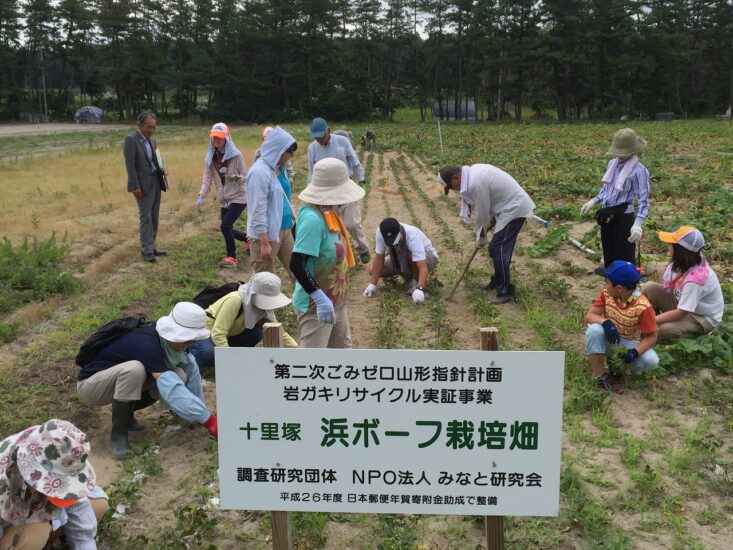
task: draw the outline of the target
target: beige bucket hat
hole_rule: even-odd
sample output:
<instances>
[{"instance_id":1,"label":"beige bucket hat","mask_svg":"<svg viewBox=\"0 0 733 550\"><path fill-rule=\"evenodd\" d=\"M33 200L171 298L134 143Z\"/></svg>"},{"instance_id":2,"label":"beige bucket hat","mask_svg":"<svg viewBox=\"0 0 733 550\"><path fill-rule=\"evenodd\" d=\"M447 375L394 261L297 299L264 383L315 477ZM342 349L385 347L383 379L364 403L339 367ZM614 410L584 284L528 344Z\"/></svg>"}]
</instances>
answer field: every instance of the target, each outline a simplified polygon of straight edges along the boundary
<instances>
[{"instance_id":1,"label":"beige bucket hat","mask_svg":"<svg viewBox=\"0 0 733 550\"><path fill-rule=\"evenodd\" d=\"M633 129L629 128L625 128L617 131L614 135L612 145L607 152L607 156L631 156L639 153L647 147L647 141L639 137Z\"/></svg>"},{"instance_id":2,"label":"beige bucket hat","mask_svg":"<svg viewBox=\"0 0 733 550\"><path fill-rule=\"evenodd\" d=\"M365 192L359 185L349 178L348 172L344 162L335 158L325 158L315 163L311 181L298 196L300 200L312 204L325 206L347 204L361 199L365 196Z\"/></svg>"}]
</instances>

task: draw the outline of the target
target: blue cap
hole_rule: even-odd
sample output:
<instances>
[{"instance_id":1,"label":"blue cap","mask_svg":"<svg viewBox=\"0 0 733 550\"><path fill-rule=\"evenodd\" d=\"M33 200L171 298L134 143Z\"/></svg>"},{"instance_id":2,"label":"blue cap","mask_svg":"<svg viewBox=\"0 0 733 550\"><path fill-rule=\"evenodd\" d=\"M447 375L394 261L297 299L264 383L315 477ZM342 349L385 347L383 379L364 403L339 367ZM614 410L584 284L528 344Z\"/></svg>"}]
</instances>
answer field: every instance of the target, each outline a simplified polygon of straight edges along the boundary
<instances>
[{"instance_id":1,"label":"blue cap","mask_svg":"<svg viewBox=\"0 0 733 550\"><path fill-rule=\"evenodd\" d=\"M319 138L324 136L328 128L328 124L324 118L318 117L313 119L310 125L310 131L311 137L315 138Z\"/></svg>"},{"instance_id":2,"label":"blue cap","mask_svg":"<svg viewBox=\"0 0 733 550\"><path fill-rule=\"evenodd\" d=\"M634 264L626 261L616 260L610 264L607 268L597 268L594 272L609 279L615 285L621 285L627 288L631 289L635 288L641 277L640 273Z\"/></svg>"}]
</instances>

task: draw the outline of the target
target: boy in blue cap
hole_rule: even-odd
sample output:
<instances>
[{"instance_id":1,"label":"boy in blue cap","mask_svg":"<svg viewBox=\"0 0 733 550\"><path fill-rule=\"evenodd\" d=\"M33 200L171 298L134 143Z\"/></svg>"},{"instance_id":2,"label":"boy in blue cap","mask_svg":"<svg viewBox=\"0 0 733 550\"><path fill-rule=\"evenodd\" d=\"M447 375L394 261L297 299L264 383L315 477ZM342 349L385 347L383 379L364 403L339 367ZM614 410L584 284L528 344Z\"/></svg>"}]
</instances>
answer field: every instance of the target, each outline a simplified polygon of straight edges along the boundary
<instances>
[{"instance_id":1,"label":"boy in blue cap","mask_svg":"<svg viewBox=\"0 0 733 550\"><path fill-rule=\"evenodd\" d=\"M653 307L637 287L640 277L639 271L631 262L618 260L613 262L606 268L597 268L594 273L604 276L606 285L589 309L585 318L589 325L585 335L586 350L592 371L600 388L613 393L624 393L617 377L606 371L605 357L611 354L609 344L621 345L627 349L624 359L634 373L639 374L646 370L655 368L660 360L652 348L657 340L656 316Z\"/></svg>"}]
</instances>

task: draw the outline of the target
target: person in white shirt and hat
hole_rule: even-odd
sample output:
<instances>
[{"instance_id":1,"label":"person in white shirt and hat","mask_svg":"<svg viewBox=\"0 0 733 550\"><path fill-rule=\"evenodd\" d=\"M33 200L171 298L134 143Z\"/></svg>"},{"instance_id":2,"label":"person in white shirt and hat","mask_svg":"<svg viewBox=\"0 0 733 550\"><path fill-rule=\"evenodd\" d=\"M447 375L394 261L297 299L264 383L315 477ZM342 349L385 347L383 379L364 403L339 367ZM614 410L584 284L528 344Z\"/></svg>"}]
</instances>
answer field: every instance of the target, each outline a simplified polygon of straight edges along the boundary
<instances>
[{"instance_id":1,"label":"person in white shirt and hat","mask_svg":"<svg viewBox=\"0 0 733 550\"><path fill-rule=\"evenodd\" d=\"M161 317L157 322L144 325L115 339L100 351L96 358L83 366L78 374L77 390L81 399L90 405L97 406L112 404L112 428L110 438L110 455L116 459L123 459L130 448L127 432L143 429L134 418L134 411L152 405L160 397L172 411L185 420L202 424L214 438L218 436L217 416L209 411L205 404L200 372L194 357L185 351L195 341L208 338L210 333L206 326L206 313L202 308L192 302L178 302L169 315Z\"/></svg>"},{"instance_id":2,"label":"person in white shirt and hat","mask_svg":"<svg viewBox=\"0 0 733 550\"><path fill-rule=\"evenodd\" d=\"M207 320L206 325L211 334L210 338L199 340L193 343L188 350L196 359L198 366L202 369L214 367L215 347L255 347L262 339L262 323L267 322L277 322L274 311L291 303L291 299L281 292L281 278L269 272L254 273L249 282L242 285L236 290L222 297L206 309ZM288 333L284 332L284 346L293 348L298 347L297 343Z\"/></svg>"},{"instance_id":3,"label":"person in white shirt and hat","mask_svg":"<svg viewBox=\"0 0 733 550\"><path fill-rule=\"evenodd\" d=\"M414 303L423 303L425 299L424 292L427 285L429 273L436 269L438 262L438 255L430 240L419 228L400 222L396 219L390 217L381 221L375 235L376 244L374 261L370 267L370 282L364 291L364 295L370 297L376 291L379 278L401 275L410 285L408 293L412 296Z\"/></svg>"},{"instance_id":4,"label":"person in white shirt and hat","mask_svg":"<svg viewBox=\"0 0 733 550\"><path fill-rule=\"evenodd\" d=\"M354 256L346 228L336 210L335 205L361 200L366 192L350 178L345 163L335 158L326 158L315 163L311 180L305 189L298 195L303 204L298 212L296 239L291 262L291 270L297 281L293 297L293 305L298 314L298 339L301 347L314 348L350 348L352 344L348 316L346 307L349 287L349 269L355 266Z\"/></svg>"},{"instance_id":5,"label":"person in white shirt and hat","mask_svg":"<svg viewBox=\"0 0 733 550\"><path fill-rule=\"evenodd\" d=\"M31 426L0 441L0 550L14 549L39 550L45 547L53 535L63 526L69 548L91 550L96 548L97 523L108 509L107 496L96 483L96 474L89 461L90 445L85 434L70 422L58 419L52 419L40 425Z\"/></svg>"}]
</instances>

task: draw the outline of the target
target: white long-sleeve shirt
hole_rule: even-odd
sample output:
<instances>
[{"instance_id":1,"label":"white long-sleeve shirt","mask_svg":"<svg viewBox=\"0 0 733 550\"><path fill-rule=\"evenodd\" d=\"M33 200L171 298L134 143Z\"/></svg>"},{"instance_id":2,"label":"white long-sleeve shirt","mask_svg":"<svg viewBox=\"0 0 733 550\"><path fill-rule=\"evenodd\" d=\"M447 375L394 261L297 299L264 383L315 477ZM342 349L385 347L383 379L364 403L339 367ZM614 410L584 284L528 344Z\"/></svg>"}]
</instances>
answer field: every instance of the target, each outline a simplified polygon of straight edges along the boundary
<instances>
[{"instance_id":1,"label":"white long-sleeve shirt","mask_svg":"<svg viewBox=\"0 0 733 550\"><path fill-rule=\"evenodd\" d=\"M347 167L349 175L359 182L365 179L364 170L348 138L331 133L329 142L325 146L315 141L309 144L307 152L308 162L308 183L310 183L312 176L313 167L316 162L325 158L337 158L345 163Z\"/></svg>"}]
</instances>

